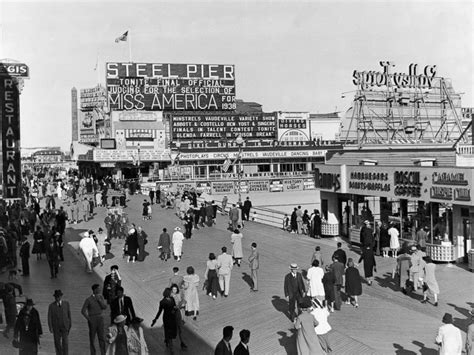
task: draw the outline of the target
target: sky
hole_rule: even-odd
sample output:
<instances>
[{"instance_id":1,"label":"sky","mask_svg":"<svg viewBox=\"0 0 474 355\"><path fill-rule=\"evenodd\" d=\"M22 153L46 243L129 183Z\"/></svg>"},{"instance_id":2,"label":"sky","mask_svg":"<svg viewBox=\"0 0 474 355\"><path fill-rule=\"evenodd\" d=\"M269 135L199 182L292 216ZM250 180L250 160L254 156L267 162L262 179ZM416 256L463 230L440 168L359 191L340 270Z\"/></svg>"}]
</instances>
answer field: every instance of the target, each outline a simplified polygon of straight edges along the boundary
<instances>
[{"instance_id":1,"label":"sky","mask_svg":"<svg viewBox=\"0 0 474 355\"><path fill-rule=\"evenodd\" d=\"M395 63L395 71L408 72L409 63L418 63L420 67L437 64L437 75L451 79L455 90L462 93L463 107L473 107L473 2L457 0L436 2L417 0L408 2L394 1L225 1L110 1L14 1L0 0L0 59L9 58L28 64L31 76L25 83L20 102L22 147L58 146L68 150L71 140L71 88L89 88L105 81L105 62L129 61L128 42L115 43L115 39L129 29L133 61L152 63L195 63L234 64L236 69L236 98L261 103L265 111L308 111L312 113L344 112L350 107L350 94L342 95L355 89L351 79L353 70L381 70L379 62L389 60ZM98 60L99 70L93 71Z\"/></svg>"}]
</instances>

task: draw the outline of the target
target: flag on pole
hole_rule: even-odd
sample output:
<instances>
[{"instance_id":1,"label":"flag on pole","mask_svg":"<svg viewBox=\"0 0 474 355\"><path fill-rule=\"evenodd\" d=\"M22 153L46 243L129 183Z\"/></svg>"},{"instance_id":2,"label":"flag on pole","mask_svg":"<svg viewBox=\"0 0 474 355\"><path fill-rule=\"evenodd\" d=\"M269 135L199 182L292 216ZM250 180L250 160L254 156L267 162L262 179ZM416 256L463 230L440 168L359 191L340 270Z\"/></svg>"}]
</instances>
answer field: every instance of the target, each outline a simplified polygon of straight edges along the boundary
<instances>
[{"instance_id":1,"label":"flag on pole","mask_svg":"<svg viewBox=\"0 0 474 355\"><path fill-rule=\"evenodd\" d=\"M231 164L231 160L228 158L226 158L226 159L222 166L222 171L226 173L229 168Z\"/></svg>"},{"instance_id":2,"label":"flag on pole","mask_svg":"<svg viewBox=\"0 0 474 355\"><path fill-rule=\"evenodd\" d=\"M121 41L127 41L128 37L128 31L127 31L122 35L120 36L115 39L115 42L118 43Z\"/></svg>"}]
</instances>

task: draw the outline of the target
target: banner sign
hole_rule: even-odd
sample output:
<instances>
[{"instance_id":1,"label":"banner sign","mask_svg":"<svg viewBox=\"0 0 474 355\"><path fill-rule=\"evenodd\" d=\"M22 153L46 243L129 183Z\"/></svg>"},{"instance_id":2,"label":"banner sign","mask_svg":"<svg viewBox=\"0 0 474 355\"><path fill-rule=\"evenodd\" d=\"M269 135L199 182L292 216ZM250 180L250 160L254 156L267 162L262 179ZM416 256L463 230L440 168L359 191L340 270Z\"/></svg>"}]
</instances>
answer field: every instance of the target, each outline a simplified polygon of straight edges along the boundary
<instances>
[{"instance_id":1,"label":"banner sign","mask_svg":"<svg viewBox=\"0 0 474 355\"><path fill-rule=\"evenodd\" d=\"M240 190L241 194L247 193L249 192L249 188L248 181L241 181L240 184ZM239 182L237 181L235 181L235 191L238 192L239 190Z\"/></svg>"},{"instance_id":2,"label":"banner sign","mask_svg":"<svg viewBox=\"0 0 474 355\"><path fill-rule=\"evenodd\" d=\"M306 190L310 190L315 189L314 180L312 179L304 179L303 185L303 189Z\"/></svg>"},{"instance_id":3,"label":"banner sign","mask_svg":"<svg viewBox=\"0 0 474 355\"><path fill-rule=\"evenodd\" d=\"M221 182L212 182L211 184L211 188L212 194L230 194L234 192L234 182L232 181L223 181Z\"/></svg>"},{"instance_id":4,"label":"banner sign","mask_svg":"<svg viewBox=\"0 0 474 355\"><path fill-rule=\"evenodd\" d=\"M109 106L111 110L124 111L122 110L171 111L223 111L236 109L235 96L235 74L233 65L150 63L120 63L115 62L106 64L106 81Z\"/></svg>"},{"instance_id":5,"label":"banner sign","mask_svg":"<svg viewBox=\"0 0 474 355\"><path fill-rule=\"evenodd\" d=\"M28 78L29 76L29 69L27 65L23 63L0 63L0 76L3 77L24 77Z\"/></svg>"},{"instance_id":6,"label":"banner sign","mask_svg":"<svg viewBox=\"0 0 474 355\"><path fill-rule=\"evenodd\" d=\"M327 151L325 150L298 150L292 151L260 151L250 152L246 151L242 152L242 159L279 158L305 157L320 158L324 157ZM103 149L94 149L93 152L94 160L99 162L102 161L132 161L131 155L138 156L138 149L107 150ZM238 152L231 152L227 153L221 152L199 152L195 153L180 153L180 161L195 160L220 160L224 161L228 158L233 159L237 158ZM170 152L162 150L142 149L140 151L140 161L170 161Z\"/></svg>"},{"instance_id":7,"label":"banner sign","mask_svg":"<svg viewBox=\"0 0 474 355\"><path fill-rule=\"evenodd\" d=\"M20 122L19 99L19 91L17 85L16 78L0 77L0 92L2 95L0 102L0 110L2 129L3 182L3 198L21 198L21 166L20 143Z\"/></svg>"},{"instance_id":8,"label":"banner sign","mask_svg":"<svg viewBox=\"0 0 474 355\"><path fill-rule=\"evenodd\" d=\"M184 191L189 191L196 188L196 183L194 182L177 182L176 185L177 189Z\"/></svg>"},{"instance_id":9,"label":"banner sign","mask_svg":"<svg viewBox=\"0 0 474 355\"><path fill-rule=\"evenodd\" d=\"M269 181L267 180L249 180L248 183L249 191L252 192L268 192L269 190Z\"/></svg>"},{"instance_id":10,"label":"banner sign","mask_svg":"<svg viewBox=\"0 0 474 355\"><path fill-rule=\"evenodd\" d=\"M209 182L198 182L196 186L196 190L197 192L210 194L211 192L211 183Z\"/></svg>"},{"instance_id":11,"label":"banner sign","mask_svg":"<svg viewBox=\"0 0 474 355\"><path fill-rule=\"evenodd\" d=\"M158 112L136 111L124 111L119 113L118 117L119 121L157 121L162 119L162 115L159 115Z\"/></svg>"},{"instance_id":12,"label":"banner sign","mask_svg":"<svg viewBox=\"0 0 474 355\"><path fill-rule=\"evenodd\" d=\"M283 190L283 185L281 180L274 180L270 181L269 191L272 192L282 192Z\"/></svg>"},{"instance_id":13,"label":"banner sign","mask_svg":"<svg viewBox=\"0 0 474 355\"><path fill-rule=\"evenodd\" d=\"M303 190L303 179L284 179L283 182L284 191L292 191Z\"/></svg>"},{"instance_id":14,"label":"banner sign","mask_svg":"<svg viewBox=\"0 0 474 355\"><path fill-rule=\"evenodd\" d=\"M98 143L99 141L99 136L96 134L80 134L80 137L79 142L82 143Z\"/></svg>"},{"instance_id":15,"label":"banner sign","mask_svg":"<svg viewBox=\"0 0 474 355\"><path fill-rule=\"evenodd\" d=\"M196 114L174 113L169 115L171 126L171 134L173 139L183 141L201 139L214 139L219 140L228 138L232 139L240 135L244 138L249 137L253 139L276 139L276 114L272 113L256 113L243 115L239 115L222 113L216 113Z\"/></svg>"},{"instance_id":16,"label":"banner sign","mask_svg":"<svg viewBox=\"0 0 474 355\"><path fill-rule=\"evenodd\" d=\"M105 106L107 97L106 95L106 91L104 87L100 85L93 88L83 89L80 90L80 109L84 111L93 109L99 107L101 108Z\"/></svg>"}]
</instances>

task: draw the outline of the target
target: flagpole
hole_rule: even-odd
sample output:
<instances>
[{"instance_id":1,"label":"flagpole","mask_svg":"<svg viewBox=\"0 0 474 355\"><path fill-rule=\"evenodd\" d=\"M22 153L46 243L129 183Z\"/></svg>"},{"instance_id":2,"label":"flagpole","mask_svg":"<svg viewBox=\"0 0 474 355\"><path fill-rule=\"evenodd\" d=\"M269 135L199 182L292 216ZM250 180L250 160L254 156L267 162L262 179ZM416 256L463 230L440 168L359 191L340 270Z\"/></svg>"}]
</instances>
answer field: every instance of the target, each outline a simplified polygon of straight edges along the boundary
<instances>
[{"instance_id":1,"label":"flagpole","mask_svg":"<svg viewBox=\"0 0 474 355\"><path fill-rule=\"evenodd\" d=\"M96 64L97 80L97 84L100 84L100 75L99 58L99 53L97 53Z\"/></svg>"},{"instance_id":2,"label":"flagpole","mask_svg":"<svg viewBox=\"0 0 474 355\"><path fill-rule=\"evenodd\" d=\"M132 45L131 32L129 29L128 33L128 37L129 51L129 61L131 64L132 60L132 51L131 47Z\"/></svg>"}]
</instances>

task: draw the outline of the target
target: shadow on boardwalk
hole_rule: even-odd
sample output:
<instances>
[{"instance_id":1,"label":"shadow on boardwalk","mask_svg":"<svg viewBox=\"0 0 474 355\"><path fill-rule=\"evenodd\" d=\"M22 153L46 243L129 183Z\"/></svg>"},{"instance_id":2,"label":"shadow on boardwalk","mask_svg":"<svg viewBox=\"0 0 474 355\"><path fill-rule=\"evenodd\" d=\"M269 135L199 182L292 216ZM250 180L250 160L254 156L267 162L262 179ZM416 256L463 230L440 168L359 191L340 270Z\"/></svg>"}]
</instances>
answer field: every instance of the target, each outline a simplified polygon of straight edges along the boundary
<instances>
[{"instance_id":1,"label":"shadow on boardwalk","mask_svg":"<svg viewBox=\"0 0 474 355\"><path fill-rule=\"evenodd\" d=\"M437 349L429 348L426 347L425 344L418 341L413 341L412 343L420 348L418 352L413 351L405 349L402 345L395 343L393 345L395 349L395 354L400 355L414 355L418 354L425 355L435 355L439 354Z\"/></svg>"}]
</instances>

